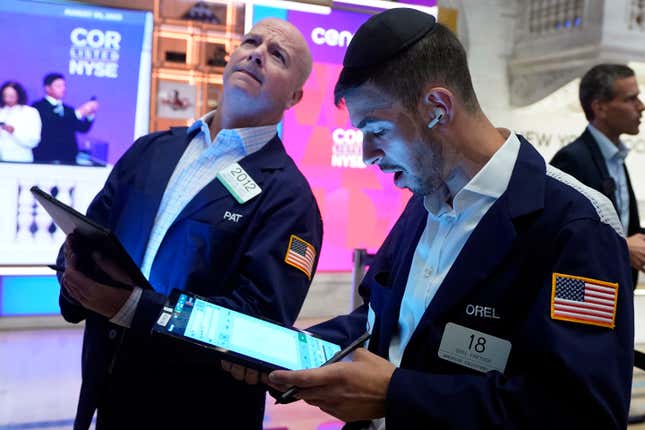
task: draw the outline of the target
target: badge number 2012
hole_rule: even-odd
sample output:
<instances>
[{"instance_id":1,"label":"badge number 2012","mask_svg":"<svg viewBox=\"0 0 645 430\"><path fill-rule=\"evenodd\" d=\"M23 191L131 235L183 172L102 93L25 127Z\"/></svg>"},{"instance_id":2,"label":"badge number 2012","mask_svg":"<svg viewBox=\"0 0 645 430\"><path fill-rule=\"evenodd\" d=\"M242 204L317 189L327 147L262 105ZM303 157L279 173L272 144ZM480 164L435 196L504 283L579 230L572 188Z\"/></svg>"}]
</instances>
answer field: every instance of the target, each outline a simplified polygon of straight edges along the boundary
<instances>
[{"instance_id":1,"label":"badge number 2012","mask_svg":"<svg viewBox=\"0 0 645 430\"><path fill-rule=\"evenodd\" d=\"M511 348L511 343L507 340L453 323L447 323L441 341L438 353L439 357L448 361L483 372L487 372L493 370L504 372Z\"/></svg>"},{"instance_id":2,"label":"badge number 2012","mask_svg":"<svg viewBox=\"0 0 645 430\"><path fill-rule=\"evenodd\" d=\"M239 165L235 165L230 169L229 173L243 188L246 191L250 192L259 187Z\"/></svg>"},{"instance_id":3,"label":"badge number 2012","mask_svg":"<svg viewBox=\"0 0 645 430\"><path fill-rule=\"evenodd\" d=\"M217 173L216 177L231 194L236 200L240 204L244 203L261 193L261 189L259 186L247 172L237 163L232 163L232 164L221 170Z\"/></svg>"}]
</instances>

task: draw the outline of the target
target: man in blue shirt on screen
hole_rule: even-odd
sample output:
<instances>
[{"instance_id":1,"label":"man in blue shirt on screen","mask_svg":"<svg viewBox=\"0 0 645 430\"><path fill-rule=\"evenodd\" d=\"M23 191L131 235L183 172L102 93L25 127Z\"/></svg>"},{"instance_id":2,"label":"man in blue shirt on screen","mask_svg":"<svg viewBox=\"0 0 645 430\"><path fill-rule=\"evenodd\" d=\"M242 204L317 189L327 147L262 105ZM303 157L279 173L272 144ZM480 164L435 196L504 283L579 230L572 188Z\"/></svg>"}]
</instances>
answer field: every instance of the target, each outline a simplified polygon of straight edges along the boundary
<instances>
[{"instance_id":1,"label":"man in blue shirt on screen","mask_svg":"<svg viewBox=\"0 0 645 430\"><path fill-rule=\"evenodd\" d=\"M218 107L188 128L176 128L142 137L119 159L104 187L88 208L88 216L115 233L154 289L140 289L122 271L97 257L96 262L116 280L131 286L128 290L106 286L78 270L87 256L78 247L73 235L66 243L58 264L66 263L60 298L61 313L70 322L86 321L83 354L83 381L74 429L87 429L97 409L97 429L196 429L209 428L261 430L266 390L241 384L219 368L219 361L207 352L149 335L171 289L187 290L230 309L292 326L302 305L316 267L322 239L322 224L318 207L308 183L287 153L275 131L285 111L301 100L305 82L311 70L311 57L302 35L289 22L271 18L256 24L233 52L223 74L223 94ZM233 186L244 178L242 187Z\"/></svg>"},{"instance_id":2,"label":"man in blue shirt on screen","mask_svg":"<svg viewBox=\"0 0 645 430\"><path fill-rule=\"evenodd\" d=\"M373 260L359 290L366 302L351 314L341 316L309 329L322 337L345 346L367 329L372 335L366 349L357 349L352 360L303 371L274 371L267 378L275 388L299 387L294 395L350 423L347 428L379 430L475 429L626 428L630 400L633 357L633 308L628 252L619 221L609 199L548 164L527 140L507 129L494 127L480 108L471 80L464 48L453 34L431 16L412 9L399 8L375 15L359 28L348 47L335 91L336 103L345 102L353 125L364 132L363 159L392 175L396 185L415 193Z\"/></svg>"}]
</instances>

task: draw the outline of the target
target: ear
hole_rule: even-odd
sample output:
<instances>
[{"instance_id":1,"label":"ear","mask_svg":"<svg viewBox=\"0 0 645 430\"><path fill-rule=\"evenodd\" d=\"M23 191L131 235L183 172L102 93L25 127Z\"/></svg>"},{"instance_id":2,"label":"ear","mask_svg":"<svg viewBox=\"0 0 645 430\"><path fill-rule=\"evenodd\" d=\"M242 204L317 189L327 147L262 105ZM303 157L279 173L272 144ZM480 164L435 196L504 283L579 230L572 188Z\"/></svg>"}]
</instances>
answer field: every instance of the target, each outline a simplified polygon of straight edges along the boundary
<instances>
[{"instance_id":1,"label":"ear","mask_svg":"<svg viewBox=\"0 0 645 430\"><path fill-rule=\"evenodd\" d=\"M443 87L433 86L429 85L425 87L418 107L421 117L427 124L434 123L433 126L436 125L446 124L450 121L454 114L455 104L455 96L451 91ZM437 117L438 112L443 112L443 116L440 120Z\"/></svg>"},{"instance_id":2,"label":"ear","mask_svg":"<svg viewBox=\"0 0 645 430\"><path fill-rule=\"evenodd\" d=\"M301 101L301 100L303 96L304 92L302 88L299 89L293 92L286 105L285 110L289 109L294 106Z\"/></svg>"},{"instance_id":3,"label":"ear","mask_svg":"<svg viewBox=\"0 0 645 430\"><path fill-rule=\"evenodd\" d=\"M594 119L598 118L603 119L606 111L604 102L601 101L596 99L596 100L592 101L591 106L591 110L593 111L594 115Z\"/></svg>"}]
</instances>

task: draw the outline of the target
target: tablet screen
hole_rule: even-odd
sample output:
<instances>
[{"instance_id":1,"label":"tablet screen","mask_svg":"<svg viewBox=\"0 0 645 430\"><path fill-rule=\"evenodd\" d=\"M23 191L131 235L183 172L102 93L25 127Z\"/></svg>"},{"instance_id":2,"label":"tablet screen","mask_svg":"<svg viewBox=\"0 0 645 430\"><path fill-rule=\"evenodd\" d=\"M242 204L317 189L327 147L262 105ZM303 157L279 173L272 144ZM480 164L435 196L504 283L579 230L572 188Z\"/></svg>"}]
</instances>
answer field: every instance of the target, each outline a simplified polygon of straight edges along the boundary
<instances>
[{"instance_id":1,"label":"tablet screen","mask_svg":"<svg viewBox=\"0 0 645 430\"><path fill-rule=\"evenodd\" d=\"M285 327L232 310L183 293L180 293L173 309L165 308L156 324L164 331L175 336L186 337L217 348L232 351L238 354L273 365L277 368L295 370L319 367L341 349L339 345L320 339L306 333Z\"/></svg>"}]
</instances>

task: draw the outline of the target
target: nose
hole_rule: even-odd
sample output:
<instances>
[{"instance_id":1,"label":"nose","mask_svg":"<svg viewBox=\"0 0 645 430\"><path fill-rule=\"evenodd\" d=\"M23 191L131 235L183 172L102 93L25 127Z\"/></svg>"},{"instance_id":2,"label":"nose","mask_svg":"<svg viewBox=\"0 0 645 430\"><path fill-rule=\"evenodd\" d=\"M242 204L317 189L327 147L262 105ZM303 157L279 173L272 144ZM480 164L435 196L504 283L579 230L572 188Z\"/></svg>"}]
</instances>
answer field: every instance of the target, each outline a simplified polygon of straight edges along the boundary
<instances>
[{"instance_id":1,"label":"nose","mask_svg":"<svg viewBox=\"0 0 645 430\"><path fill-rule=\"evenodd\" d=\"M369 165L373 165L378 163L382 159L384 155L383 151L374 144L372 139L364 135L362 149L363 153L362 155L364 164Z\"/></svg>"},{"instance_id":2,"label":"nose","mask_svg":"<svg viewBox=\"0 0 645 430\"><path fill-rule=\"evenodd\" d=\"M261 46L258 46L249 53L248 58L249 62L254 62L257 66L261 67L263 63L264 53Z\"/></svg>"}]
</instances>

